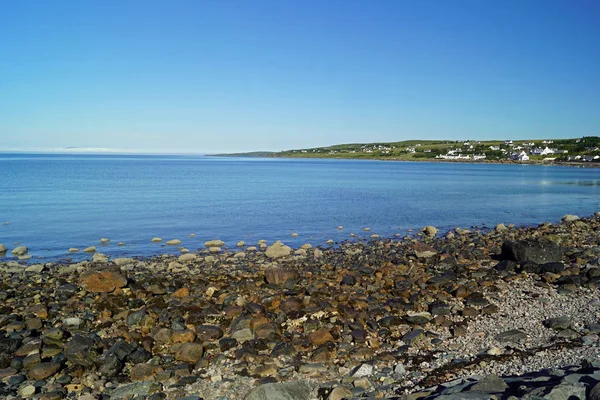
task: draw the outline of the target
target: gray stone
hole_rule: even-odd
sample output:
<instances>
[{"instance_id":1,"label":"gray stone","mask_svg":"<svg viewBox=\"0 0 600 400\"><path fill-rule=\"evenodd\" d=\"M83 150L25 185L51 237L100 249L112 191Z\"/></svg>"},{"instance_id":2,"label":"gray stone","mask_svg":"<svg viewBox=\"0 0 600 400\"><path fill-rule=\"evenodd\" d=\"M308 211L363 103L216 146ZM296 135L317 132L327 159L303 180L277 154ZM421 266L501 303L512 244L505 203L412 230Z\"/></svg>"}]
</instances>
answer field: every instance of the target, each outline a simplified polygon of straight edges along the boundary
<instances>
[{"instance_id":1,"label":"gray stone","mask_svg":"<svg viewBox=\"0 0 600 400\"><path fill-rule=\"evenodd\" d=\"M369 376L373 374L374 369L373 365L367 364L363 364L358 367L354 369L354 370L351 374L352 377L356 377L357 378Z\"/></svg>"},{"instance_id":2,"label":"gray stone","mask_svg":"<svg viewBox=\"0 0 600 400\"><path fill-rule=\"evenodd\" d=\"M420 341L425 338L424 330L419 328L420 329L415 329L407 333L407 334L403 336L402 341L410 346L417 344Z\"/></svg>"},{"instance_id":3,"label":"gray stone","mask_svg":"<svg viewBox=\"0 0 600 400\"><path fill-rule=\"evenodd\" d=\"M306 381L295 381L297 382L277 383L270 383L259 386L253 389L246 395L245 400L310 400L312 387Z\"/></svg>"},{"instance_id":4,"label":"gray stone","mask_svg":"<svg viewBox=\"0 0 600 400\"><path fill-rule=\"evenodd\" d=\"M523 262L530 261L539 264L543 264L551 262L560 262L562 257L562 248L549 240L535 239L525 239L527 240L515 241L505 241L502 246L501 258L504 260L512 260L520 263Z\"/></svg>"},{"instance_id":5,"label":"gray stone","mask_svg":"<svg viewBox=\"0 0 600 400\"><path fill-rule=\"evenodd\" d=\"M570 214L566 214L560 219L564 222L572 222L576 221L580 219L577 215Z\"/></svg>"},{"instance_id":6,"label":"gray stone","mask_svg":"<svg viewBox=\"0 0 600 400\"><path fill-rule=\"evenodd\" d=\"M135 396L144 396L159 392L162 390L162 386L160 383L147 381L138 382L119 386L113 390L110 394L110 399L120 399L127 398Z\"/></svg>"},{"instance_id":7,"label":"gray stone","mask_svg":"<svg viewBox=\"0 0 600 400\"><path fill-rule=\"evenodd\" d=\"M93 366L98 356L97 352L94 348L94 340L91 338L82 336L77 334L68 342L64 354L68 361L76 365L88 366Z\"/></svg>"},{"instance_id":8,"label":"gray stone","mask_svg":"<svg viewBox=\"0 0 600 400\"><path fill-rule=\"evenodd\" d=\"M570 317L566 316L560 316L562 317L550 318L543 321L543 325L548 328L556 330L563 330L567 329L571 326L572 322Z\"/></svg>"},{"instance_id":9,"label":"gray stone","mask_svg":"<svg viewBox=\"0 0 600 400\"><path fill-rule=\"evenodd\" d=\"M577 399L582 400L586 400L586 388L583 384L579 384L575 385L566 383L562 383L559 385L555 386L551 389L549 393L543 397L547 400L575 400Z\"/></svg>"},{"instance_id":10,"label":"gray stone","mask_svg":"<svg viewBox=\"0 0 600 400\"><path fill-rule=\"evenodd\" d=\"M515 330L511 330L503 332L497 335L496 334L496 339L501 342L504 343L517 343L522 341L526 339L527 337L526 333L520 330L516 329Z\"/></svg>"},{"instance_id":11,"label":"gray stone","mask_svg":"<svg viewBox=\"0 0 600 400\"><path fill-rule=\"evenodd\" d=\"M502 393L509 387L501 378L496 375L490 375L485 377L471 387L471 391L476 391L490 393Z\"/></svg>"}]
</instances>

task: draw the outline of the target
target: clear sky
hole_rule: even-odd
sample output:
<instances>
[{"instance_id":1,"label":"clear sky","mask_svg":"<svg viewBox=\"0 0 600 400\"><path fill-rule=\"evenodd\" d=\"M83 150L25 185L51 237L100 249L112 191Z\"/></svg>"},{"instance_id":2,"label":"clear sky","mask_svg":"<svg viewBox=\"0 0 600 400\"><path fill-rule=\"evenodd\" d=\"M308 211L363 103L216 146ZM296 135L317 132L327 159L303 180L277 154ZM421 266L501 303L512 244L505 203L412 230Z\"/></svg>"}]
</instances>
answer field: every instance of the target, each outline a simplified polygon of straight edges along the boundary
<instances>
[{"instance_id":1,"label":"clear sky","mask_svg":"<svg viewBox=\"0 0 600 400\"><path fill-rule=\"evenodd\" d=\"M166 152L204 152L278 150L355 142L392 141L411 139L523 139L573 137L600 134L600 0L202 0L182 1L6 0L0 2L0 150L67 147L104 148Z\"/></svg>"}]
</instances>

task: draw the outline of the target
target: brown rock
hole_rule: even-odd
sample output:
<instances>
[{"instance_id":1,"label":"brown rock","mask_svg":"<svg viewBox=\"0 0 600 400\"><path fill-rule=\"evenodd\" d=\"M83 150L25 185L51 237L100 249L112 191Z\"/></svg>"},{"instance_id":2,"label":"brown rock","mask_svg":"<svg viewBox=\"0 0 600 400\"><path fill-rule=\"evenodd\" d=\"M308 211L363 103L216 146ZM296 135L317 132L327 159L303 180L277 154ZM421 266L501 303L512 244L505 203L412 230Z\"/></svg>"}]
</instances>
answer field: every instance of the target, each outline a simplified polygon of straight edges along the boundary
<instances>
[{"instance_id":1,"label":"brown rock","mask_svg":"<svg viewBox=\"0 0 600 400\"><path fill-rule=\"evenodd\" d=\"M104 269L89 269L82 274L80 278L80 285L84 287L88 291L98 293L108 293L113 291L117 288L123 287L127 285L127 279L118 268L106 268Z\"/></svg>"},{"instance_id":2,"label":"brown rock","mask_svg":"<svg viewBox=\"0 0 600 400\"><path fill-rule=\"evenodd\" d=\"M149 364L141 363L142 364L137 364L132 367L130 373L130 379L133 381L137 381L154 380L154 373L156 368L157 367Z\"/></svg>"},{"instance_id":3,"label":"brown rock","mask_svg":"<svg viewBox=\"0 0 600 400\"><path fill-rule=\"evenodd\" d=\"M315 345L319 346L328 342L333 342L335 341L333 337L329 331L325 329L320 329L315 331L314 331L309 334L308 337L312 344Z\"/></svg>"},{"instance_id":4,"label":"brown rock","mask_svg":"<svg viewBox=\"0 0 600 400\"><path fill-rule=\"evenodd\" d=\"M171 337L173 343L189 343L193 342L196 336L195 332L191 330L174 330Z\"/></svg>"},{"instance_id":5,"label":"brown rock","mask_svg":"<svg viewBox=\"0 0 600 400\"><path fill-rule=\"evenodd\" d=\"M417 242L413 247L413 250L415 254L418 258L429 258L434 256L437 254L437 250L421 242Z\"/></svg>"},{"instance_id":6,"label":"brown rock","mask_svg":"<svg viewBox=\"0 0 600 400\"><path fill-rule=\"evenodd\" d=\"M176 360L190 363L194 363L201 359L203 354L203 349L202 345L195 343L186 343L175 346L175 358Z\"/></svg>"},{"instance_id":7,"label":"brown rock","mask_svg":"<svg viewBox=\"0 0 600 400\"><path fill-rule=\"evenodd\" d=\"M266 281L271 284L281 284L287 281L287 280L296 278L297 274L294 270L277 265L273 265L264 270Z\"/></svg>"},{"instance_id":8,"label":"brown rock","mask_svg":"<svg viewBox=\"0 0 600 400\"><path fill-rule=\"evenodd\" d=\"M40 380L45 379L55 374L60 368L60 364L53 362L43 362L38 364L33 368L29 371L28 376L31 379L36 380Z\"/></svg>"},{"instance_id":9,"label":"brown rock","mask_svg":"<svg viewBox=\"0 0 600 400\"><path fill-rule=\"evenodd\" d=\"M179 289L172 294L173 297L182 298L189 296L189 289L184 287Z\"/></svg>"}]
</instances>

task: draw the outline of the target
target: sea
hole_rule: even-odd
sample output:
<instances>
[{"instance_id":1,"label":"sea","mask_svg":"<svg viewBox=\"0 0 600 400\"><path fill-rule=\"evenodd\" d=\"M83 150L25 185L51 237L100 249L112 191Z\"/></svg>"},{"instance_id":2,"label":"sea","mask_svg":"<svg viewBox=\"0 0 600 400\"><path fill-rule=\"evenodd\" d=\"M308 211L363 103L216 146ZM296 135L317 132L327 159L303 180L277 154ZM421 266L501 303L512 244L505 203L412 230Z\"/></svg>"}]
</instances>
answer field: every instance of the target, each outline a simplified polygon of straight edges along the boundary
<instances>
[{"instance_id":1,"label":"sea","mask_svg":"<svg viewBox=\"0 0 600 400\"><path fill-rule=\"evenodd\" d=\"M97 246L97 251L116 257L152 256L160 254L180 254L180 247L193 251L203 248L206 240L222 239L230 249L239 241L253 246L262 239L272 242L278 239L295 248L305 243L326 246L326 241L368 240L373 233L385 237L415 235L424 226L433 225L443 233L456 227L490 229L499 223L525 226L558 221L566 213L588 216L600 210L600 169L556 166L315 159L248 158L200 156L142 155L0 154L0 240L9 250L3 257L5 261L15 259L9 251L19 245L27 246L34 262L82 260L92 256L85 253L69 253L68 249ZM179 238L181 246L169 246L165 241ZM154 237L163 238L161 243L151 242ZM101 245L100 238L111 240Z\"/></svg>"}]
</instances>

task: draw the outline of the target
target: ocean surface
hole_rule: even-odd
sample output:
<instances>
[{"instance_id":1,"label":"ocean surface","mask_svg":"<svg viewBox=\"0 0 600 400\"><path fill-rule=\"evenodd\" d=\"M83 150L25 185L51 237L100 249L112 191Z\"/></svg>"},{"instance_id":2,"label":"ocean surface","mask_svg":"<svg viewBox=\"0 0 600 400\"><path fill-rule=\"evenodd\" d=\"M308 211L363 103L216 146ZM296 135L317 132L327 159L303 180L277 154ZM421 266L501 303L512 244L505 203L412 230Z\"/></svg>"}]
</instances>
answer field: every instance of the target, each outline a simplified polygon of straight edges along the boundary
<instances>
[{"instance_id":1,"label":"ocean surface","mask_svg":"<svg viewBox=\"0 0 600 400\"><path fill-rule=\"evenodd\" d=\"M69 247L83 248L94 245L103 253L115 256L147 256L165 253L179 254L177 247L151 242L151 238L180 239L185 248L195 252L208 239L223 239L231 249L242 239L250 246L262 238L272 242L279 239L294 247L307 242L322 246L328 238L340 242L351 238L351 232L363 239L374 233L384 236L415 234L422 226L433 225L442 231L458 227L492 227L499 222L532 225L546 221L557 222L566 212L586 216L600 210L600 169L551 166L368 161L312 159L280 159L185 156L0 154L0 240L9 250L4 259L11 259L10 250L20 244L26 245L33 257L30 261L92 258L88 253L68 254ZM100 246L102 237L111 239L108 245Z\"/></svg>"}]
</instances>

